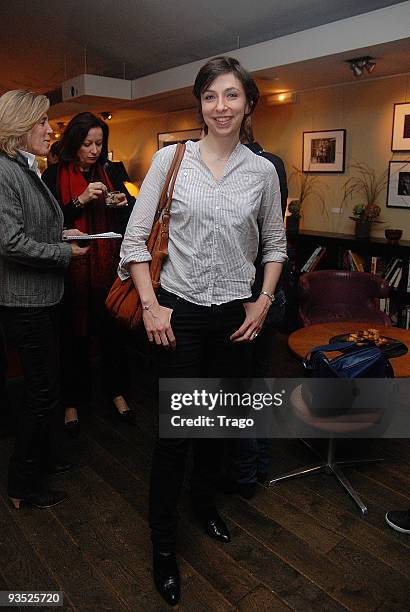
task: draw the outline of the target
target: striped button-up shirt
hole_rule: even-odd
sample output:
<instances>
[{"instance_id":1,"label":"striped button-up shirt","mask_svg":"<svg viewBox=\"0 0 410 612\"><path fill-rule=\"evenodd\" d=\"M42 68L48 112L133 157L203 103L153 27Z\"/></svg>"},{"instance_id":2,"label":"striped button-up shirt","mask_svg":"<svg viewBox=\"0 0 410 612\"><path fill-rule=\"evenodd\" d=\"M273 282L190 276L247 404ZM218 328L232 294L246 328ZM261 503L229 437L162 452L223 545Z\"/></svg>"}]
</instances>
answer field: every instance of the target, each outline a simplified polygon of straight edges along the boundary
<instances>
[{"instance_id":1,"label":"striped button-up shirt","mask_svg":"<svg viewBox=\"0 0 410 612\"><path fill-rule=\"evenodd\" d=\"M164 263L161 273L161 287L195 304L207 306L250 297L255 274L254 262L258 251L259 239L262 244L262 262L282 262L287 259L285 234L282 220L279 182L275 168L269 161L253 153L242 144L237 145L226 164L223 176L217 181L201 158L199 143L188 141L175 186L171 208L169 232L169 256ZM146 242L151 230L160 195L175 149L175 145L162 148L154 156L129 221L120 254L119 275L123 280L129 276L128 265L132 262L145 262L151 259L146 247Z\"/></svg>"}]
</instances>

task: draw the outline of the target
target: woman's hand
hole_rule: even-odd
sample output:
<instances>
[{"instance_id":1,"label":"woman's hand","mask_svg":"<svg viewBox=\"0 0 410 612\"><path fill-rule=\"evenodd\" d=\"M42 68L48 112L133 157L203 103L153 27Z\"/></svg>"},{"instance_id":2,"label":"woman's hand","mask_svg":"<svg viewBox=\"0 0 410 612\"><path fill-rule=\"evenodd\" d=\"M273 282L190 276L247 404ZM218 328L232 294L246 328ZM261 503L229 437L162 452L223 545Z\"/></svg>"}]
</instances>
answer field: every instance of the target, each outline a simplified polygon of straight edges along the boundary
<instances>
[{"instance_id":1,"label":"woman's hand","mask_svg":"<svg viewBox=\"0 0 410 612\"><path fill-rule=\"evenodd\" d=\"M72 258L74 258L86 255L90 249L90 246L81 246L76 242L70 242L70 245L72 253Z\"/></svg>"},{"instance_id":2,"label":"woman's hand","mask_svg":"<svg viewBox=\"0 0 410 612\"><path fill-rule=\"evenodd\" d=\"M174 350L176 346L176 340L171 325L171 317L173 309L161 306L157 301L148 307L150 308L143 310L143 321L149 342L161 345L167 350L171 349Z\"/></svg>"},{"instance_id":3,"label":"woman's hand","mask_svg":"<svg viewBox=\"0 0 410 612\"><path fill-rule=\"evenodd\" d=\"M239 329L230 336L230 340L234 342L249 342L255 339L260 332L268 312L271 302L267 296L261 295L256 302L248 302L243 304L246 315L245 319Z\"/></svg>"},{"instance_id":4,"label":"woman's hand","mask_svg":"<svg viewBox=\"0 0 410 612\"><path fill-rule=\"evenodd\" d=\"M91 182L83 192L78 196L78 200L80 204L84 205L96 199L103 194L107 193L107 187L101 182Z\"/></svg>"},{"instance_id":5,"label":"woman's hand","mask_svg":"<svg viewBox=\"0 0 410 612\"><path fill-rule=\"evenodd\" d=\"M86 235L85 233L77 229L67 229L63 230L63 238L69 236L75 236Z\"/></svg>"},{"instance_id":6,"label":"woman's hand","mask_svg":"<svg viewBox=\"0 0 410 612\"><path fill-rule=\"evenodd\" d=\"M70 243L72 254L72 258L82 256L87 254L90 248L91 247L87 246L89 241L81 241L81 243L70 241ZM77 229L67 229L63 231L63 237L72 236L76 236L87 235L84 233Z\"/></svg>"},{"instance_id":7,"label":"woman's hand","mask_svg":"<svg viewBox=\"0 0 410 612\"><path fill-rule=\"evenodd\" d=\"M121 192L121 193L116 194L116 204L111 207L115 208L124 207L128 206L128 202L126 196L126 194Z\"/></svg>"}]
</instances>

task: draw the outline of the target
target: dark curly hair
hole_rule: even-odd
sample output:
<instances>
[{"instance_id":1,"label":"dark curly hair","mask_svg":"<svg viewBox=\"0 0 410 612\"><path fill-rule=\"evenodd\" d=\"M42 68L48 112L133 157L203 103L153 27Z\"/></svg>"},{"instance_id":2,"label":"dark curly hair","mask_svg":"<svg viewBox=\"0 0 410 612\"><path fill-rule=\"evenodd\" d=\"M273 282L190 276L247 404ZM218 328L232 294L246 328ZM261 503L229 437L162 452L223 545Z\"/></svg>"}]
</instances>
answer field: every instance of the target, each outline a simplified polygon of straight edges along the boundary
<instances>
[{"instance_id":1,"label":"dark curly hair","mask_svg":"<svg viewBox=\"0 0 410 612\"><path fill-rule=\"evenodd\" d=\"M108 143L109 129L106 123L90 112L83 112L73 117L68 124L59 143L58 152L60 162L66 163L77 160L77 154L90 129L95 128L101 128L103 135L102 149L98 161L99 163L103 164L107 161L108 153Z\"/></svg>"},{"instance_id":2,"label":"dark curly hair","mask_svg":"<svg viewBox=\"0 0 410 612\"><path fill-rule=\"evenodd\" d=\"M201 68L196 77L192 92L200 104L198 111L204 132L207 134L208 130L203 118L201 106L201 95L217 77L223 74L230 73L234 75L241 83L244 89L247 102L249 106L250 110L245 116L242 122L240 134L241 139L245 137L246 128L244 124L249 123L249 117L254 111L260 96L258 88L250 73L247 72L235 58L224 56L220 56L210 60Z\"/></svg>"}]
</instances>

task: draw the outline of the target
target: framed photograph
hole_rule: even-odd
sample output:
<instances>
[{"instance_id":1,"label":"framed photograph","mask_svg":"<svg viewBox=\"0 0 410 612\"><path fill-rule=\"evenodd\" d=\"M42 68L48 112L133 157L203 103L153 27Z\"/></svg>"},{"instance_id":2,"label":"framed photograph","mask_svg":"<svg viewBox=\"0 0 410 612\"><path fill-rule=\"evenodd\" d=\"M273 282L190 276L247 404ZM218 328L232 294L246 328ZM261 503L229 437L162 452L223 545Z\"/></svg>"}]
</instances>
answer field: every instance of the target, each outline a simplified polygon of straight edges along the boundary
<instances>
[{"instance_id":1,"label":"framed photograph","mask_svg":"<svg viewBox=\"0 0 410 612\"><path fill-rule=\"evenodd\" d=\"M401 160L399 161L393 161L389 162L389 173L387 191L387 207L398 208L403 208L410 209L410 161Z\"/></svg>"},{"instance_id":2,"label":"framed photograph","mask_svg":"<svg viewBox=\"0 0 410 612\"><path fill-rule=\"evenodd\" d=\"M195 129L177 131L173 132L165 133L160 133L157 135L158 141L158 149L174 144L181 142L185 142L189 140L196 141L200 139L201 132L201 128L193 128Z\"/></svg>"},{"instance_id":3,"label":"framed photograph","mask_svg":"<svg viewBox=\"0 0 410 612\"><path fill-rule=\"evenodd\" d=\"M410 103L399 103L394 105L393 128L391 150L394 151L410 151Z\"/></svg>"},{"instance_id":4,"label":"framed photograph","mask_svg":"<svg viewBox=\"0 0 410 612\"><path fill-rule=\"evenodd\" d=\"M343 173L345 169L345 149L346 129L339 130L303 132L303 141L302 168L303 172Z\"/></svg>"}]
</instances>

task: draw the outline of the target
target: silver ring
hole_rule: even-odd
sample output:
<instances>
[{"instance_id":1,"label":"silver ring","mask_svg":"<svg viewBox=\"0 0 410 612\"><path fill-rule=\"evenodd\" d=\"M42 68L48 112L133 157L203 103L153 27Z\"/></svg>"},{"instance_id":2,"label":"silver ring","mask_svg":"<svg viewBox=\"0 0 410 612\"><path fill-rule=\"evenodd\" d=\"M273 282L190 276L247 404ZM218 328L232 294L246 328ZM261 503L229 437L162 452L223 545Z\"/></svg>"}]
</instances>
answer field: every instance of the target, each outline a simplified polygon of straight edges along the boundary
<instances>
[{"instance_id":1,"label":"silver ring","mask_svg":"<svg viewBox=\"0 0 410 612\"><path fill-rule=\"evenodd\" d=\"M255 339L258 335L258 333L256 332L254 332L251 337L251 340Z\"/></svg>"}]
</instances>

